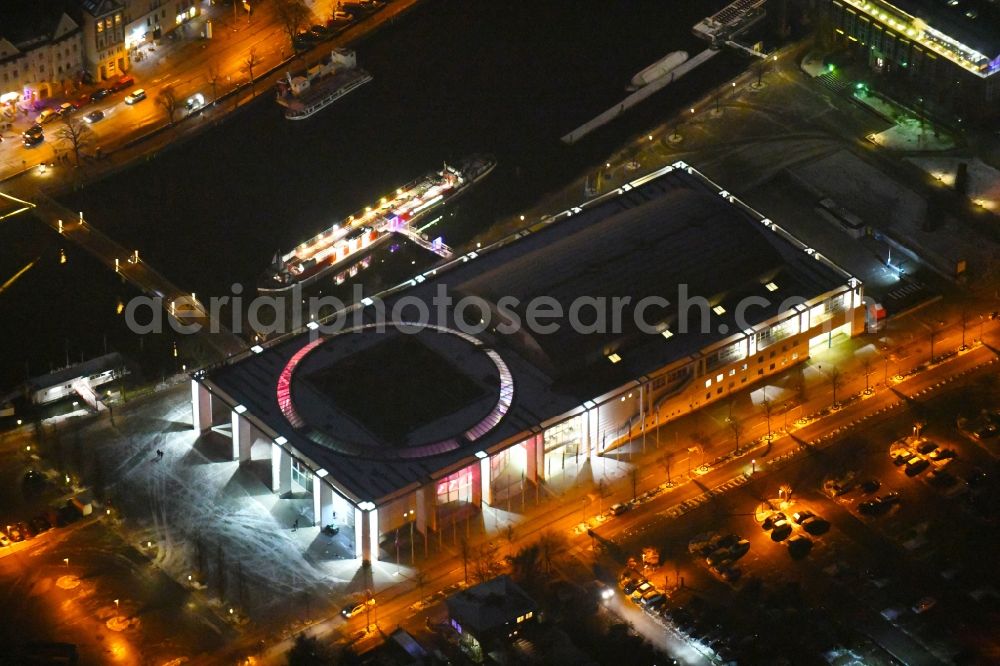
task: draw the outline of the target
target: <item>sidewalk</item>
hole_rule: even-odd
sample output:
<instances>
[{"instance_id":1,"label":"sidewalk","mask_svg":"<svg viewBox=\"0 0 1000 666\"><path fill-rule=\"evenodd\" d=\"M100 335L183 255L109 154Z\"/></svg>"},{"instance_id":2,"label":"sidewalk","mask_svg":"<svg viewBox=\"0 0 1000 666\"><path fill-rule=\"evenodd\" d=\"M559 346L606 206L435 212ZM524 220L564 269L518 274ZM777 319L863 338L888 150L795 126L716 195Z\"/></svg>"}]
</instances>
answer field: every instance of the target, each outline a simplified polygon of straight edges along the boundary
<instances>
[{"instance_id":1,"label":"sidewalk","mask_svg":"<svg viewBox=\"0 0 1000 666\"><path fill-rule=\"evenodd\" d=\"M223 120L257 98L258 94L270 90L286 69L304 67L334 48L348 46L368 36L417 5L420 0L394 0L378 13L363 18L337 37L300 56L292 53L287 34L276 17L273 3L261 3L247 25L244 12L234 24L229 4L209 7L185 28L178 28L174 39L166 37L157 45L143 47L144 58L134 63L129 73L137 80L134 87L146 89L151 109L158 91L168 85L174 88L180 101L195 92L202 92L208 101L213 98L209 71L213 66L217 70L216 100L190 114L179 116L173 126L167 124L164 112L159 111L153 121L101 141L101 159L87 159L79 168L59 165L49 158L58 140L54 138L29 152L20 145L20 133L34 122L34 115L20 118L0 146L0 184L15 179L30 191L42 183L36 182L35 168L42 163L50 165L43 182L52 197L67 188L77 188L128 167L141 157L149 159L178 141L186 141ZM337 0L318 0L310 4L314 15L307 23L321 23L331 12ZM257 56L252 86L245 62L252 47ZM213 23L213 38L208 40L201 37L205 22L210 19ZM76 113L87 113L87 106ZM45 127L56 129L57 123Z\"/></svg>"}]
</instances>

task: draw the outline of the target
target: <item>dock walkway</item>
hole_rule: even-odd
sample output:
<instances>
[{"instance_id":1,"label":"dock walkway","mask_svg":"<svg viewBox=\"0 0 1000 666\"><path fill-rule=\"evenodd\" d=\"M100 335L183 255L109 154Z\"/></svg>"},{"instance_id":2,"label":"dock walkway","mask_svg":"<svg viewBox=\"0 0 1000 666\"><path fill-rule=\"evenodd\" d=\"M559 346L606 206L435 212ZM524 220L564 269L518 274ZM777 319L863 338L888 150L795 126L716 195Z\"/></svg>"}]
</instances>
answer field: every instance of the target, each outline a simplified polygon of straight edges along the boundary
<instances>
[{"instance_id":1,"label":"dock walkway","mask_svg":"<svg viewBox=\"0 0 1000 666\"><path fill-rule=\"evenodd\" d=\"M707 49L677 67L667 75L646 85L628 96L618 104L610 108L562 137L563 143L572 144L598 128L610 122L628 110L702 64L717 54L717 50Z\"/></svg>"},{"instance_id":2,"label":"dock walkway","mask_svg":"<svg viewBox=\"0 0 1000 666\"><path fill-rule=\"evenodd\" d=\"M213 321L210 312L189 292L183 291L138 256L137 252L124 248L101 231L87 223L82 213L76 213L42 193L36 192L32 194L19 195L22 200L30 203L37 218L58 233L72 241L95 257L108 268L115 271L144 294L153 298L160 298L167 315L180 324L189 326L197 325L199 335L203 335L208 344L223 357L237 353L246 348L246 344L217 321Z\"/></svg>"}]
</instances>

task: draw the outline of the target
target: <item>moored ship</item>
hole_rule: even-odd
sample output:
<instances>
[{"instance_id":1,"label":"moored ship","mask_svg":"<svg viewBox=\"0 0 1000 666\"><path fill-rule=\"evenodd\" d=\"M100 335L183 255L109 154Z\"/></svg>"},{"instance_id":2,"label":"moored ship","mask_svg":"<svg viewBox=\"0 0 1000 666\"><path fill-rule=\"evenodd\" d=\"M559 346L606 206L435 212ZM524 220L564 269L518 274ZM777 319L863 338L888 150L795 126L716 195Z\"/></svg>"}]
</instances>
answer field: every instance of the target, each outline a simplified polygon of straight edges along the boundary
<instances>
[{"instance_id":1,"label":"moored ship","mask_svg":"<svg viewBox=\"0 0 1000 666\"><path fill-rule=\"evenodd\" d=\"M447 165L381 198L378 204L369 206L316 235L285 254L279 253L259 281L258 288L261 293L279 293L289 291L296 286L306 287L329 276L338 284L341 273L353 274L371 257L365 252L395 233L403 234L441 254L447 249L439 243L428 243L419 236L415 226L433 211L452 201L491 172L495 166L495 160L487 156L474 156L456 165Z\"/></svg>"},{"instance_id":2,"label":"moored ship","mask_svg":"<svg viewBox=\"0 0 1000 666\"><path fill-rule=\"evenodd\" d=\"M288 73L285 79L278 81L277 103L285 107L285 118L292 120L301 120L311 116L357 88L372 80L372 75L357 66L355 51L347 49L334 49L329 56L304 72L295 76Z\"/></svg>"}]
</instances>

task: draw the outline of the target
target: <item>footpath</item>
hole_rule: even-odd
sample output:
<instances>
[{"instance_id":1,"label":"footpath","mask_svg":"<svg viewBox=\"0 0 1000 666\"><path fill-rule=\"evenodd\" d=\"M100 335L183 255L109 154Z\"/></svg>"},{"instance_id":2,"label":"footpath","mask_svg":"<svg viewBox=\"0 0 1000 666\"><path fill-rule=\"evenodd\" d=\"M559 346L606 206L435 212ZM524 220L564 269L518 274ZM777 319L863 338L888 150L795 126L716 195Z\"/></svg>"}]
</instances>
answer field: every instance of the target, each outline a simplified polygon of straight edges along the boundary
<instances>
[{"instance_id":1,"label":"footpath","mask_svg":"<svg viewBox=\"0 0 1000 666\"><path fill-rule=\"evenodd\" d=\"M34 159L9 159L0 163L0 187L27 197L44 183L44 189L53 197L69 189L76 189L128 168L140 159L151 160L160 152L209 130L256 100L259 93L268 98L277 81L290 69L301 69L338 47L348 47L372 35L416 6L420 0L392 0L383 10L360 20L336 37L301 55L292 52L288 36L274 12L272 3L263 3L253 16L253 23L244 26L242 18L234 23L226 5L213 7L186 28L179 38L163 40L153 53L134 63L130 73L136 80L135 87L145 87L152 97L151 87L185 76L206 77L205 71L187 72L188 62L221 62L215 89L217 97L202 107L169 123L165 114L153 127L143 126L102 141L100 158L87 159L78 167ZM312 8L315 23L330 13L337 0L318 0ZM251 47L260 55L260 71L254 70L252 82L244 62ZM32 123L25 118L19 118L10 134L4 134L4 145ZM203 39L204 22L211 18L215 27L213 40ZM39 164L47 164L44 181L37 180Z\"/></svg>"}]
</instances>

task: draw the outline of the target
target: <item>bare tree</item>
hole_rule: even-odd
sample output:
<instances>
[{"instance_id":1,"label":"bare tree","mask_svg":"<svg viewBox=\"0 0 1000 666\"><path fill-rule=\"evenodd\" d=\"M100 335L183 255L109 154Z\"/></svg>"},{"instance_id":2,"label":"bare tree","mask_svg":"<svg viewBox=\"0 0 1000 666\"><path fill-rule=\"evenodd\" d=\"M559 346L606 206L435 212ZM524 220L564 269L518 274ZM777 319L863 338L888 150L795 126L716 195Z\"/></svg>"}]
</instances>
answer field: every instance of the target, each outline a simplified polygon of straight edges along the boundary
<instances>
[{"instance_id":1,"label":"bare tree","mask_svg":"<svg viewBox=\"0 0 1000 666\"><path fill-rule=\"evenodd\" d=\"M76 167L80 165L80 159L81 153L92 145L95 138L95 134L91 129L88 124L78 119L70 117L64 120L63 126L56 132L56 136L60 143L66 146L68 150L73 153Z\"/></svg>"},{"instance_id":2,"label":"bare tree","mask_svg":"<svg viewBox=\"0 0 1000 666\"><path fill-rule=\"evenodd\" d=\"M632 489L633 501L635 501L637 497L637 486L639 475L639 468L634 466L630 469L629 473Z\"/></svg>"},{"instance_id":3,"label":"bare tree","mask_svg":"<svg viewBox=\"0 0 1000 666\"><path fill-rule=\"evenodd\" d=\"M766 57L759 60L755 63L754 67L756 75L756 81L754 87L759 88L762 86L762 78L764 74L765 70L767 66L767 61Z\"/></svg>"},{"instance_id":4,"label":"bare tree","mask_svg":"<svg viewBox=\"0 0 1000 666\"><path fill-rule=\"evenodd\" d=\"M459 553L462 559L463 564L464 580L468 583L468 564L472 554L471 546L465 537L463 536L459 543Z\"/></svg>"},{"instance_id":5,"label":"bare tree","mask_svg":"<svg viewBox=\"0 0 1000 666\"><path fill-rule=\"evenodd\" d=\"M731 417L727 419L727 421L733 433L735 441L735 454L739 456L740 448L740 439L744 429L742 422L735 418Z\"/></svg>"},{"instance_id":6,"label":"bare tree","mask_svg":"<svg viewBox=\"0 0 1000 666\"><path fill-rule=\"evenodd\" d=\"M832 389L833 407L839 407L839 404L837 400L837 390L841 383L841 373L837 367L833 367L829 374L829 378Z\"/></svg>"},{"instance_id":7,"label":"bare tree","mask_svg":"<svg viewBox=\"0 0 1000 666\"><path fill-rule=\"evenodd\" d=\"M213 60L207 63L206 68L206 77L212 89L212 101L213 105L217 102L218 96L217 94L218 84L221 78L221 72L217 61Z\"/></svg>"},{"instance_id":8,"label":"bare tree","mask_svg":"<svg viewBox=\"0 0 1000 666\"><path fill-rule=\"evenodd\" d=\"M672 462L675 452L669 450L659 457L659 462L664 466L666 474L666 481L669 485L671 482L671 468Z\"/></svg>"},{"instance_id":9,"label":"bare tree","mask_svg":"<svg viewBox=\"0 0 1000 666\"><path fill-rule=\"evenodd\" d=\"M538 579L541 572L542 565L539 544L535 543L522 548L514 555L510 559L513 574L516 580L526 585L530 586Z\"/></svg>"},{"instance_id":10,"label":"bare tree","mask_svg":"<svg viewBox=\"0 0 1000 666\"><path fill-rule=\"evenodd\" d=\"M299 31L309 19L311 14L303 0L275 0L275 10L278 20L288 37L292 46L294 53L294 40Z\"/></svg>"},{"instance_id":11,"label":"bare tree","mask_svg":"<svg viewBox=\"0 0 1000 666\"><path fill-rule=\"evenodd\" d=\"M256 47L251 47L243 63L243 68L248 74L253 96L255 96L254 79L254 68L260 64L261 60L257 53Z\"/></svg>"},{"instance_id":12,"label":"bare tree","mask_svg":"<svg viewBox=\"0 0 1000 666\"><path fill-rule=\"evenodd\" d=\"M540 537L537 543L539 548L542 563L544 566L547 574L551 573L554 559L559 552L563 551L566 545L566 539L562 534L551 531L546 531Z\"/></svg>"},{"instance_id":13,"label":"bare tree","mask_svg":"<svg viewBox=\"0 0 1000 666\"><path fill-rule=\"evenodd\" d=\"M488 542L480 545L476 558L474 576L478 582L484 582L494 577L499 572L498 548L494 543Z\"/></svg>"},{"instance_id":14,"label":"bare tree","mask_svg":"<svg viewBox=\"0 0 1000 666\"><path fill-rule=\"evenodd\" d=\"M156 96L156 103L163 109L167 116L170 125L174 124L176 115L181 106L180 102L175 91L172 86L168 85L162 88Z\"/></svg>"},{"instance_id":15,"label":"bare tree","mask_svg":"<svg viewBox=\"0 0 1000 666\"><path fill-rule=\"evenodd\" d=\"M865 377L865 394L868 395L871 391L870 387L869 378L872 373L872 360L869 358L865 358L862 363L863 370Z\"/></svg>"},{"instance_id":16,"label":"bare tree","mask_svg":"<svg viewBox=\"0 0 1000 666\"><path fill-rule=\"evenodd\" d=\"M767 437L768 442L772 440L771 418L773 410L773 406L771 401L765 397L762 402L762 407L766 417Z\"/></svg>"}]
</instances>

